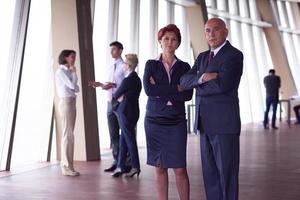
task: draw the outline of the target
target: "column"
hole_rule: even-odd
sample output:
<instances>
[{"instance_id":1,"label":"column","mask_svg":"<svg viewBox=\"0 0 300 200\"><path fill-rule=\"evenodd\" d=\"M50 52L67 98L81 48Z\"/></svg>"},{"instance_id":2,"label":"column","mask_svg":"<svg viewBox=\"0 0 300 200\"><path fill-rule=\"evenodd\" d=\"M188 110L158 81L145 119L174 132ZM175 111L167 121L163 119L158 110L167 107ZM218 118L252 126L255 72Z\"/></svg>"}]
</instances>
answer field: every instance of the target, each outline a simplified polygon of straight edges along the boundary
<instances>
[{"instance_id":1,"label":"column","mask_svg":"<svg viewBox=\"0 0 300 200\"><path fill-rule=\"evenodd\" d=\"M58 56L63 49L74 49L77 53L76 67L79 81L80 91L77 97L77 116L74 133L75 137L75 147L74 160L100 160L100 154L96 105L96 100L95 91L87 87L88 80L94 80L94 66L93 59L92 36L91 10L90 1L78 0L52 0L52 34L54 65L55 72L58 65L57 60ZM57 158L60 159L61 127L61 119L58 110L58 97L55 95L55 116L57 139Z\"/></svg>"},{"instance_id":2,"label":"column","mask_svg":"<svg viewBox=\"0 0 300 200\"><path fill-rule=\"evenodd\" d=\"M150 28L149 41L151 41L149 44L150 58L154 58L157 57L158 51L157 33L158 31L158 0L151 0L150 3L150 22L149 26Z\"/></svg>"},{"instance_id":3,"label":"column","mask_svg":"<svg viewBox=\"0 0 300 200\"><path fill-rule=\"evenodd\" d=\"M198 55L198 54L203 51L208 50L208 45L205 37L204 28L205 23L207 20L207 14L205 2L202 2L201 4L193 6L186 7L187 21L189 27L191 44L193 50L193 54L196 59Z\"/></svg>"}]
</instances>

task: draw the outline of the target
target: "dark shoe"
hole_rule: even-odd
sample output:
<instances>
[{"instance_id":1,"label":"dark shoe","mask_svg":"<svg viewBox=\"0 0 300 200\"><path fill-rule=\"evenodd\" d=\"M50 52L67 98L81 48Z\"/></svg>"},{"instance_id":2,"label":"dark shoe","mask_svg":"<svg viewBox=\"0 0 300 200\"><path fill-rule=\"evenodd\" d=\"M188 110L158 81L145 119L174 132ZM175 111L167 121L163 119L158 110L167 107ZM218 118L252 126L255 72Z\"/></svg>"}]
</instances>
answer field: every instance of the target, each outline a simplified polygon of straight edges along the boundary
<instances>
[{"instance_id":1,"label":"dark shoe","mask_svg":"<svg viewBox=\"0 0 300 200\"><path fill-rule=\"evenodd\" d=\"M263 123L264 129L269 129L269 128L268 124Z\"/></svg>"},{"instance_id":2,"label":"dark shoe","mask_svg":"<svg viewBox=\"0 0 300 200\"><path fill-rule=\"evenodd\" d=\"M112 175L112 177L117 178L121 176L122 176L123 172L120 170L115 171Z\"/></svg>"},{"instance_id":3,"label":"dark shoe","mask_svg":"<svg viewBox=\"0 0 300 200\"><path fill-rule=\"evenodd\" d=\"M117 167L118 166L114 164L112 165L108 168L104 169L105 172L113 172Z\"/></svg>"},{"instance_id":4,"label":"dark shoe","mask_svg":"<svg viewBox=\"0 0 300 200\"><path fill-rule=\"evenodd\" d=\"M267 129L265 130L269 129L269 126L268 125L264 125L264 129Z\"/></svg>"},{"instance_id":5,"label":"dark shoe","mask_svg":"<svg viewBox=\"0 0 300 200\"><path fill-rule=\"evenodd\" d=\"M132 167L128 165L127 164L124 168L123 172L125 173L129 173L131 171Z\"/></svg>"},{"instance_id":6,"label":"dark shoe","mask_svg":"<svg viewBox=\"0 0 300 200\"><path fill-rule=\"evenodd\" d=\"M277 130L278 128L279 127L273 126L272 125L272 129Z\"/></svg>"},{"instance_id":7,"label":"dark shoe","mask_svg":"<svg viewBox=\"0 0 300 200\"><path fill-rule=\"evenodd\" d=\"M141 171L141 170L136 168L132 168L132 170L124 176L127 177L134 177L135 174L137 174L137 178L138 177Z\"/></svg>"},{"instance_id":8,"label":"dark shoe","mask_svg":"<svg viewBox=\"0 0 300 200\"><path fill-rule=\"evenodd\" d=\"M300 124L300 121L297 121L293 124L298 125Z\"/></svg>"}]
</instances>

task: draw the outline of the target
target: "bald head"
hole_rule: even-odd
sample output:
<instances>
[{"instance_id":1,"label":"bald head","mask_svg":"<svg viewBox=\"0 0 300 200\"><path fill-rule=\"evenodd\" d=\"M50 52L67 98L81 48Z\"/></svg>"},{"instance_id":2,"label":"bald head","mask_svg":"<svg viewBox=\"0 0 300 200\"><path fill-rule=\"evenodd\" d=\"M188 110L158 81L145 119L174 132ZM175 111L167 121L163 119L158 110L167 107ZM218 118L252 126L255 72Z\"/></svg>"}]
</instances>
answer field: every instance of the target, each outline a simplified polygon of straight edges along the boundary
<instances>
[{"instance_id":1,"label":"bald head","mask_svg":"<svg viewBox=\"0 0 300 200\"><path fill-rule=\"evenodd\" d=\"M219 47L220 46L225 42L228 35L228 30L225 23L222 19L218 18L212 18L208 20L205 25L205 33L207 41L210 47L210 48L214 49Z\"/></svg>"}]
</instances>

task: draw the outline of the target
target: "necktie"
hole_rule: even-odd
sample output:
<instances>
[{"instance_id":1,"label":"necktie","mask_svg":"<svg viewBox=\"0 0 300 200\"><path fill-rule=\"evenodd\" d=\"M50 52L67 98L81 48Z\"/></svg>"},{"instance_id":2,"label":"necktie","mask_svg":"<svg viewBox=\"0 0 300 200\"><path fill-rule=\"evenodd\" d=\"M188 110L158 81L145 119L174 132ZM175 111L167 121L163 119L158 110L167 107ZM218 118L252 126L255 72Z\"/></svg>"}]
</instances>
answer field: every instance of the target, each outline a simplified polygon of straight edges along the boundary
<instances>
[{"instance_id":1,"label":"necktie","mask_svg":"<svg viewBox=\"0 0 300 200\"><path fill-rule=\"evenodd\" d=\"M117 64L115 62L114 67L113 74L113 78L112 82L115 83L116 82L115 77L116 70Z\"/></svg>"},{"instance_id":2,"label":"necktie","mask_svg":"<svg viewBox=\"0 0 300 200\"><path fill-rule=\"evenodd\" d=\"M211 62L214 56L214 52L212 51L210 51L208 59L208 63L212 63Z\"/></svg>"}]
</instances>

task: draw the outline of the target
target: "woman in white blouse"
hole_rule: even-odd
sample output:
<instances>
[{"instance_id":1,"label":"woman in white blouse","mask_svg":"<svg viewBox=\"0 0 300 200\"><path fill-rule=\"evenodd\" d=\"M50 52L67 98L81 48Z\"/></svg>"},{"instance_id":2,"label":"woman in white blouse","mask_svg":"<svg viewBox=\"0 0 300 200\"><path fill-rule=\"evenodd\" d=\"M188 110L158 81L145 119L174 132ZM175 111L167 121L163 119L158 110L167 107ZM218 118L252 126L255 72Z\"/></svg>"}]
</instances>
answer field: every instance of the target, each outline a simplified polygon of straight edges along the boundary
<instances>
[{"instance_id":1,"label":"woman in white blouse","mask_svg":"<svg viewBox=\"0 0 300 200\"><path fill-rule=\"evenodd\" d=\"M76 95L79 91L78 80L76 73L75 61L76 59L76 52L73 50L63 50L60 54L58 59L59 65L55 75L57 94L60 99L59 108L60 113L62 118L62 130L61 153L61 164L62 174L68 176L78 176L79 172L75 171L73 164L74 146L74 132L73 134L76 118Z\"/></svg>"}]
</instances>

